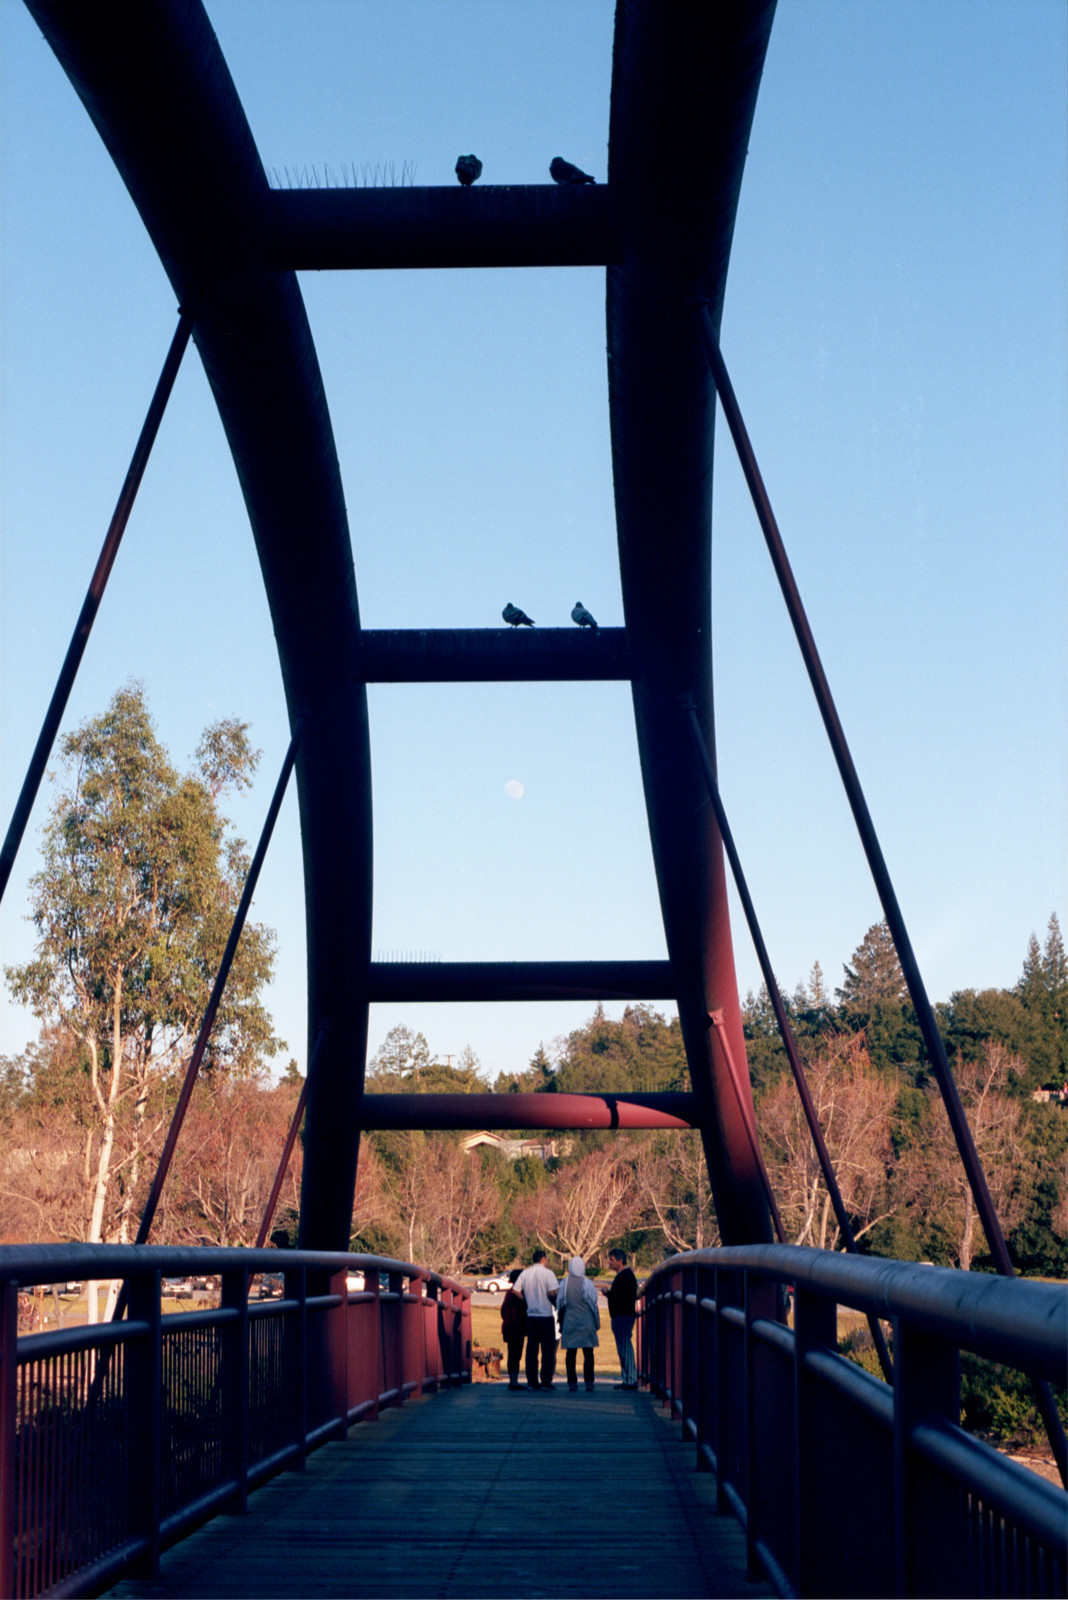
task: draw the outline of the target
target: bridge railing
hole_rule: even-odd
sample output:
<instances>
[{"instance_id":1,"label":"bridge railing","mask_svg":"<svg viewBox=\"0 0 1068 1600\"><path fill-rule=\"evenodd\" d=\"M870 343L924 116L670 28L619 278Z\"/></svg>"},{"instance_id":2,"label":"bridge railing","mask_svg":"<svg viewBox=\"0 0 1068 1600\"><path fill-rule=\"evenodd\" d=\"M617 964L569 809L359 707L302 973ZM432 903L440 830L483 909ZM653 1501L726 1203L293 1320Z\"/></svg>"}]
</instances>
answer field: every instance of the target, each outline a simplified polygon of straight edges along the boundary
<instances>
[{"instance_id":1,"label":"bridge railing","mask_svg":"<svg viewBox=\"0 0 1068 1600\"><path fill-rule=\"evenodd\" d=\"M807 1595L1064 1595L1068 1570L1068 1495L959 1427L959 1353L962 1349L1063 1385L1068 1363L1068 1293L1059 1286L769 1244L701 1251L669 1258L646 1281L639 1327L639 1370L696 1441L699 1465L716 1471L720 1508L732 1510L745 1528L751 1576L768 1576L780 1593ZM837 1352L837 1309L841 1304L892 1324L894 1378L892 1387ZM793 1327L781 1320L788 1289L794 1296Z\"/></svg>"},{"instance_id":2,"label":"bridge railing","mask_svg":"<svg viewBox=\"0 0 1068 1600\"><path fill-rule=\"evenodd\" d=\"M0 1249L0 1596L95 1593L130 1568L154 1573L161 1550L219 1510L243 1508L249 1490L284 1468L302 1465L307 1452L388 1406L471 1378L470 1292L457 1283L413 1264L371 1256L319 1252L115 1246L30 1246ZM18 1337L18 1290L37 1285L120 1278L128 1285L128 1315L119 1322ZM163 1279L193 1275L220 1279L220 1305L163 1315ZM250 1277L267 1272L284 1276L280 1297L249 1300ZM348 1277L362 1272L364 1288L347 1288Z\"/></svg>"}]
</instances>

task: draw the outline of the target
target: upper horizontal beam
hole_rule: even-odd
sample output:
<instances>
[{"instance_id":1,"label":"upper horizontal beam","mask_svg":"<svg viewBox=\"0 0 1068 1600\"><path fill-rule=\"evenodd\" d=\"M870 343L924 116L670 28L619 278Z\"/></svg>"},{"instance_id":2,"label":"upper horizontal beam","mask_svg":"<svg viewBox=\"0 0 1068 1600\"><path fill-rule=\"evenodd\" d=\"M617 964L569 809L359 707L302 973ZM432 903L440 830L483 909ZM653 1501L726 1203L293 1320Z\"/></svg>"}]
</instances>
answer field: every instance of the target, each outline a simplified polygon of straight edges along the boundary
<instances>
[{"instance_id":1,"label":"upper horizontal beam","mask_svg":"<svg viewBox=\"0 0 1068 1600\"><path fill-rule=\"evenodd\" d=\"M375 962L370 967L369 999L373 1003L471 1001L625 1000L674 999L675 988L669 961L547 961L539 962L445 963Z\"/></svg>"},{"instance_id":2,"label":"upper horizontal beam","mask_svg":"<svg viewBox=\"0 0 1068 1600\"><path fill-rule=\"evenodd\" d=\"M626 632L623 628L604 628L596 632L575 628L510 628L503 626L491 629L391 630L361 630L355 650L357 681L378 682L600 681L629 679L630 671Z\"/></svg>"},{"instance_id":3,"label":"upper horizontal beam","mask_svg":"<svg viewBox=\"0 0 1068 1600\"><path fill-rule=\"evenodd\" d=\"M477 186L467 189L456 186L426 187L272 190L273 225L267 240L267 266L280 270L439 268L455 267L604 266L621 258L610 224L608 186Z\"/></svg>"}]
</instances>

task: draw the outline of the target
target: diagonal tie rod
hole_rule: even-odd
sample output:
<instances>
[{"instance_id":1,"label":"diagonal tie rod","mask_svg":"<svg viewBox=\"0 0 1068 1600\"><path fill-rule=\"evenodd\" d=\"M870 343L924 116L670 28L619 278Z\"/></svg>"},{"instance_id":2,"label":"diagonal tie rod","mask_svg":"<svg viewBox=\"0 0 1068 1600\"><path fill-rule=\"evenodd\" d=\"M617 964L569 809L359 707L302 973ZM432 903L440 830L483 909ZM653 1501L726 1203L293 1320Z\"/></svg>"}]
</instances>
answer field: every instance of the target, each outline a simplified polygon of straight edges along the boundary
<instances>
[{"instance_id":1,"label":"diagonal tie rod","mask_svg":"<svg viewBox=\"0 0 1068 1600\"><path fill-rule=\"evenodd\" d=\"M1008 1278L1015 1275L1008 1249L887 867L766 490L719 345L706 301L695 305L697 329L782 592L896 951L962 1162L997 1271ZM1068 1443L1047 1382L1033 1380L1036 1397L1063 1481L1068 1483Z\"/></svg>"},{"instance_id":2,"label":"diagonal tie rod","mask_svg":"<svg viewBox=\"0 0 1068 1600\"><path fill-rule=\"evenodd\" d=\"M84 600L28 768L0 853L0 901L3 895L29 819L64 710L73 686L144 472L192 330L193 316L183 309L142 428Z\"/></svg>"}]
</instances>

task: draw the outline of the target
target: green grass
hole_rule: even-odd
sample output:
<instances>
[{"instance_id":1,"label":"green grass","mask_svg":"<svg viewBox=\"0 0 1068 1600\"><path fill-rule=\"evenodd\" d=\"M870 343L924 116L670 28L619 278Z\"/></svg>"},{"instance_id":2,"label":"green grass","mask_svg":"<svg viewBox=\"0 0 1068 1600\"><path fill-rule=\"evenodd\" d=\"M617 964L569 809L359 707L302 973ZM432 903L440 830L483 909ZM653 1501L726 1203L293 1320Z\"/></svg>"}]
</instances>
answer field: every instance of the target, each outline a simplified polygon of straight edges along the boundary
<instances>
[{"instance_id":1,"label":"green grass","mask_svg":"<svg viewBox=\"0 0 1068 1600\"><path fill-rule=\"evenodd\" d=\"M474 1346L498 1348L503 1352L505 1348L501 1333L500 1311L496 1307L472 1306L472 1338ZM620 1366L608 1317L602 1309L599 1337L601 1342L595 1351L595 1374L615 1378L620 1377ZM558 1350L558 1367L562 1375L563 1363L563 1353Z\"/></svg>"}]
</instances>

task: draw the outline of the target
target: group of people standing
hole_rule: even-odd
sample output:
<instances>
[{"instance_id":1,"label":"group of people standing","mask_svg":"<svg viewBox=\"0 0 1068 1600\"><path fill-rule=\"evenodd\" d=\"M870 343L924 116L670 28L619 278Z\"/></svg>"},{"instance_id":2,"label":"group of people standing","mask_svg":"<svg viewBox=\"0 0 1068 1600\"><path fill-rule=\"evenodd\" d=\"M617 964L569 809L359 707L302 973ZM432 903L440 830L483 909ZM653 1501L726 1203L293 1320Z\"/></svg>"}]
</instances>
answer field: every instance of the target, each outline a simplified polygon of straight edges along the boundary
<instances>
[{"instance_id":1,"label":"group of people standing","mask_svg":"<svg viewBox=\"0 0 1068 1600\"><path fill-rule=\"evenodd\" d=\"M534 1392L552 1391L556 1364L557 1330L565 1358L565 1370L569 1392L578 1392L577 1360L579 1349L583 1354L583 1381L587 1392L594 1389L594 1350L599 1344L600 1317L597 1288L586 1275L585 1262L579 1255L571 1258L562 1284L546 1264L546 1251L535 1250L530 1267L512 1270L501 1311L502 1334L507 1350L509 1389L519 1390L524 1340L526 1344L526 1386ZM616 1276L607 1293L610 1322L620 1361L622 1382L614 1387L626 1390L638 1389L637 1372L632 1336L636 1313L637 1281L622 1249L612 1249L608 1258Z\"/></svg>"}]
</instances>

